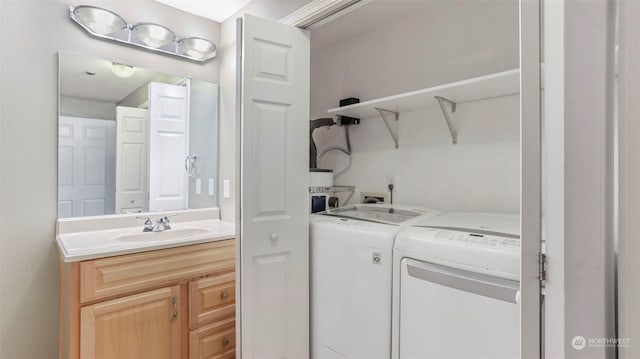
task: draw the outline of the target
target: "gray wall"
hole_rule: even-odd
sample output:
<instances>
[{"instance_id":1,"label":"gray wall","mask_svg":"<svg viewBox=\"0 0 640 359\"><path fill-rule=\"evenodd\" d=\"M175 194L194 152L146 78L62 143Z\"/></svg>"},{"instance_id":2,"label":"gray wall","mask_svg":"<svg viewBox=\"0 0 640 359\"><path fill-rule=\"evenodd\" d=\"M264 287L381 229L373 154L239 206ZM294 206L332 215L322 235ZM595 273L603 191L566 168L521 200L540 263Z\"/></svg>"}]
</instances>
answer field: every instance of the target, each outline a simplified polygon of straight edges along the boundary
<instances>
[{"instance_id":1,"label":"gray wall","mask_svg":"<svg viewBox=\"0 0 640 359\"><path fill-rule=\"evenodd\" d=\"M136 108L142 104L148 101L148 82L140 87L123 99L117 103L117 106L128 107ZM148 109L148 104L144 107Z\"/></svg>"},{"instance_id":2,"label":"gray wall","mask_svg":"<svg viewBox=\"0 0 640 359\"><path fill-rule=\"evenodd\" d=\"M115 109L116 104L112 103L86 99L60 96L59 101L59 114L63 116L81 117L86 118L109 120L115 121L116 116Z\"/></svg>"},{"instance_id":3,"label":"gray wall","mask_svg":"<svg viewBox=\"0 0 640 359\"><path fill-rule=\"evenodd\" d=\"M190 102L191 102L189 138L190 154L198 154L196 165L196 176L189 179L189 208L204 208L217 206L217 192L218 172L217 168L218 160L218 85L201 81L192 81ZM195 194L195 184L196 178L200 178L202 182L201 187L201 194ZM209 186L208 179L214 179L213 190L214 196L209 196L208 192Z\"/></svg>"},{"instance_id":4,"label":"gray wall","mask_svg":"<svg viewBox=\"0 0 640 359\"><path fill-rule=\"evenodd\" d=\"M69 3L60 0L4 1L0 2L0 30L2 45L0 49L0 304L0 356L4 359L19 358L56 358L58 349L58 256L54 241L57 212L57 150L58 84L57 53L70 51L105 58L117 59L130 64L169 73L180 73L195 79L218 83L218 58L203 65L91 38L67 17ZM150 21L164 24L179 34L205 37L219 43L220 24L183 13L150 0L124 1L81 1L81 3L97 5L113 10L130 22Z\"/></svg>"}]
</instances>

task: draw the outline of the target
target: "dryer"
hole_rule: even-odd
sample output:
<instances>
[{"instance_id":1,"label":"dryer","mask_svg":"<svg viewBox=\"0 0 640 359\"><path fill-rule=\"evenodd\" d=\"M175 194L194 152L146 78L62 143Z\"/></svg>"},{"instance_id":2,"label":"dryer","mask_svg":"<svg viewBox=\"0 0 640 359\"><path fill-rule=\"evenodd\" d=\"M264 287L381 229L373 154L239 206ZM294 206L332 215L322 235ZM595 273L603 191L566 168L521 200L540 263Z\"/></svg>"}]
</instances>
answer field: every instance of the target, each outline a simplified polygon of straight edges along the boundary
<instances>
[{"instance_id":1,"label":"dryer","mask_svg":"<svg viewBox=\"0 0 640 359\"><path fill-rule=\"evenodd\" d=\"M450 213L418 223L399 232L394 249L393 317L393 358L410 359L421 358L454 359L510 359L519 357L519 273L520 261L519 216L507 214L475 213Z\"/></svg>"},{"instance_id":2,"label":"dryer","mask_svg":"<svg viewBox=\"0 0 640 359\"><path fill-rule=\"evenodd\" d=\"M364 359L389 358L391 354L392 249L396 234L403 228L413 223L439 215L439 211L417 207L380 204L362 204L344 207L314 215L310 217L311 307L311 358L316 359Z\"/></svg>"}]
</instances>

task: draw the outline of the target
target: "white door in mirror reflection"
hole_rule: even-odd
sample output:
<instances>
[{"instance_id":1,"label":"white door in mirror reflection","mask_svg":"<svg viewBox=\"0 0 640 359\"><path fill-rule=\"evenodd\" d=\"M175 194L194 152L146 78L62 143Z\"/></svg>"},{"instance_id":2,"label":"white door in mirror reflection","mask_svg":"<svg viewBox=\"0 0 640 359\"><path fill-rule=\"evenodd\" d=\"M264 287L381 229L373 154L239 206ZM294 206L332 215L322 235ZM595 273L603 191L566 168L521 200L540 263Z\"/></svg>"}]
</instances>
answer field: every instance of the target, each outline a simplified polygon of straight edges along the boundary
<instances>
[{"instance_id":1,"label":"white door in mirror reflection","mask_svg":"<svg viewBox=\"0 0 640 359\"><path fill-rule=\"evenodd\" d=\"M149 211L158 211L184 209L188 207L188 177L184 167L184 159L188 156L189 104L189 80L186 86L172 85L161 83L149 83Z\"/></svg>"},{"instance_id":2,"label":"white door in mirror reflection","mask_svg":"<svg viewBox=\"0 0 640 359\"><path fill-rule=\"evenodd\" d=\"M58 212L60 218L71 217L102 215L114 212L114 203L115 139L115 123L112 121L65 116L59 116L59 159Z\"/></svg>"},{"instance_id":3,"label":"white door in mirror reflection","mask_svg":"<svg viewBox=\"0 0 640 359\"><path fill-rule=\"evenodd\" d=\"M148 111L144 109L117 106L116 111L117 127L116 184L115 207L116 213L148 212L148 181L147 172L149 164L147 151L149 134L148 129Z\"/></svg>"}]
</instances>

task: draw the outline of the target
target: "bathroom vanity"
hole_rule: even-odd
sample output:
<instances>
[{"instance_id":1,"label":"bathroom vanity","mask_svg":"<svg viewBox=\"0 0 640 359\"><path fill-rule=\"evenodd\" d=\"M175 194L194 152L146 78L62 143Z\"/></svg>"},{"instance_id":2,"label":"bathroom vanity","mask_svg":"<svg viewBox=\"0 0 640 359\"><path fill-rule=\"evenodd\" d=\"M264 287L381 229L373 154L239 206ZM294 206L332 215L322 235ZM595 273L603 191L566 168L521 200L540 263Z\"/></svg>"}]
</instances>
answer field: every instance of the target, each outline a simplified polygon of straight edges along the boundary
<instances>
[{"instance_id":1,"label":"bathroom vanity","mask_svg":"<svg viewBox=\"0 0 640 359\"><path fill-rule=\"evenodd\" d=\"M233 224L211 218L206 210L179 214L183 219L172 224L173 228L160 232L142 232L141 221L130 216L97 217L80 219L59 220L57 242L61 254L60 269L60 358L235 358L235 237Z\"/></svg>"}]
</instances>

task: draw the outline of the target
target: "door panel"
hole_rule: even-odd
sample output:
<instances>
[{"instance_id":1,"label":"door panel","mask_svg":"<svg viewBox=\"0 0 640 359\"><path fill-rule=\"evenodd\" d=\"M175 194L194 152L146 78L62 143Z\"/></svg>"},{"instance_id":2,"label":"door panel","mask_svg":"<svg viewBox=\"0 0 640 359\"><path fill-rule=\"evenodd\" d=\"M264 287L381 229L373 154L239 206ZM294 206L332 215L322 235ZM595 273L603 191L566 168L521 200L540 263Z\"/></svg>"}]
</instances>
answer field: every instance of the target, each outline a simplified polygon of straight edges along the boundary
<instances>
[{"instance_id":1,"label":"door panel","mask_svg":"<svg viewBox=\"0 0 640 359\"><path fill-rule=\"evenodd\" d=\"M241 347L244 358L305 358L309 357L308 208L308 158L309 100L309 37L306 31L246 15L243 22L242 49L242 62L243 78L241 86L242 99L241 112L242 129L241 140L241 274Z\"/></svg>"},{"instance_id":2,"label":"door panel","mask_svg":"<svg viewBox=\"0 0 640 359\"><path fill-rule=\"evenodd\" d=\"M116 107L117 129L116 207L116 213L135 212L148 212L148 179L147 175L148 163L147 151L148 145L148 111L144 109L123 107Z\"/></svg>"},{"instance_id":3,"label":"door panel","mask_svg":"<svg viewBox=\"0 0 640 359\"><path fill-rule=\"evenodd\" d=\"M59 117L59 149L58 208L60 218L69 217L101 215L114 213L115 199L115 185L114 181L115 167L115 122L111 121L63 116Z\"/></svg>"},{"instance_id":4,"label":"door panel","mask_svg":"<svg viewBox=\"0 0 640 359\"><path fill-rule=\"evenodd\" d=\"M188 177L184 167L184 161L188 154L189 111L188 106L188 90L186 86L173 85L158 83L149 83L149 90L149 133L149 150L151 155L149 161L149 210L154 211L183 209L188 208Z\"/></svg>"},{"instance_id":5,"label":"door panel","mask_svg":"<svg viewBox=\"0 0 640 359\"><path fill-rule=\"evenodd\" d=\"M251 147L253 151L252 157L258 161L255 176L260 181L254 181L255 191L259 196L253 198L255 211L252 215L252 220L273 220L275 216L285 216L281 219L289 219L287 212L287 193L289 173L287 167L287 151L292 149L287 149L287 118L289 114L290 106L286 104L267 103L255 101L252 108L254 121L253 128L255 139Z\"/></svg>"}]
</instances>

